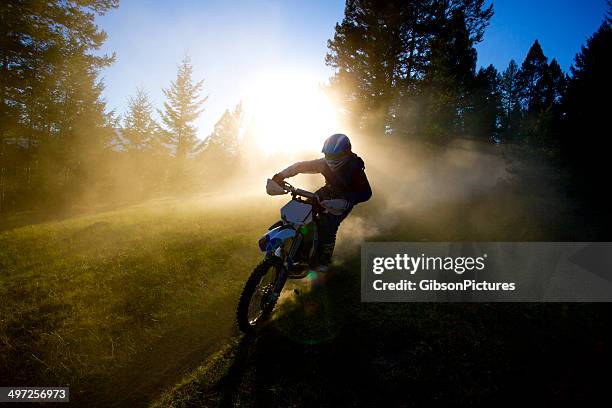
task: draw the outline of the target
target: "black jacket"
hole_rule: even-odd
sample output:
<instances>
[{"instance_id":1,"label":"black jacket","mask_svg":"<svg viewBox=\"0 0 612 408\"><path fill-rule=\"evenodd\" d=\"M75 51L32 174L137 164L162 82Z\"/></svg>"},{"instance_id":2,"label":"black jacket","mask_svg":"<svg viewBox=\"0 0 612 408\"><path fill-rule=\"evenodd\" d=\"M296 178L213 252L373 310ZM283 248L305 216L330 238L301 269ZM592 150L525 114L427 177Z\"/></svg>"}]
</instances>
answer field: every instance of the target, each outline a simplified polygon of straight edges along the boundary
<instances>
[{"instance_id":1,"label":"black jacket","mask_svg":"<svg viewBox=\"0 0 612 408\"><path fill-rule=\"evenodd\" d=\"M335 170L331 169L324 158L308 161L298 162L287 168L278 174L283 178L289 178L301 173L305 173L314 174L319 173L323 175L325 179L327 189L337 198L344 198L353 205L359 203L364 202L370 199L372 194L371 188L365 173L365 166L363 160L353 152L348 161Z\"/></svg>"}]
</instances>

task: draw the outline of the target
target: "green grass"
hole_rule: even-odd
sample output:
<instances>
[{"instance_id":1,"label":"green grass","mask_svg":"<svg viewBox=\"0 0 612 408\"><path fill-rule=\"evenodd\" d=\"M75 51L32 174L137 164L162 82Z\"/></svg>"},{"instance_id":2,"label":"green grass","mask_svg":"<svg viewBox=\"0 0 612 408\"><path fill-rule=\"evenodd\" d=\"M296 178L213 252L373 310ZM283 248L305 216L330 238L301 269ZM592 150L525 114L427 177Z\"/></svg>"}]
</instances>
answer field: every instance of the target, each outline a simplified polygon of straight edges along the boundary
<instances>
[{"instance_id":1,"label":"green grass","mask_svg":"<svg viewBox=\"0 0 612 408\"><path fill-rule=\"evenodd\" d=\"M611 311L607 305L520 304L364 304L359 301L359 281L358 264L355 260L336 268L335 273L314 287L307 284L304 292L280 305L273 320L251 337L236 336L225 346L154 403L151 407L242 407L431 406L515 406L529 403L550 406L591 401L606 388L610 333L607 327Z\"/></svg>"},{"instance_id":2,"label":"green grass","mask_svg":"<svg viewBox=\"0 0 612 408\"><path fill-rule=\"evenodd\" d=\"M609 328L612 309L606 304L369 304L360 302L359 258L355 246L344 245L348 236L340 237L340 262L326 279L303 282L302 293L297 296L288 291L287 300L278 305L271 321L250 337L235 336L222 348L154 402L153 407L240 407L435 406L503 406L584 404L606 394L612 334ZM358 209L340 228L357 234L371 232L367 240L388 241L517 240L521 241L590 239L610 232L586 228L597 224L582 218L587 212L543 189L531 187L522 177L519 183L504 182L482 193L417 209L404 210L398 206L385 208L383 203L371 203ZM391 216L395 222L385 228L374 228ZM360 216L363 224L350 224Z\"/></svg>"},{"instance_id":3,"label":"green grass","mask_svg":"<svg viewBox=\"0 0 612 408\"><path fill-rule=\"evenodd\" d=\"M70 385L72 400L83 401L124 390L126 399L140 402L150 390L143 378L155 379L150 388L164 388L164 381L175 382L185 369L193 368L190 354L199 349L204 357L210 351L202 344L214 347L233 332L233 321L228 320L242 284L260 257L255 241L275 218L277 208L265 205L245 218L240 202L203 198L183 203L175 201L160 202L60 221L23 227L0 233L0 382L4 385ZM155 376L150 370L161 371Z\"/></svg>"},{"instance_id":4,"label":"green grass","mask_svg":"<svg viewBox=\"0 0 612 408\"><path fill-rule=\"evenodd\" d=\"M153 400L157 407L236 406L345 406L484 405L494 401L523 403L529 393L531 403L566 403L592 397L602 386L610 357L610 308L606 305L365 304L360 302L358 244L362 238L375 241L530 240L595 240L610 233L597 228L597 217L561 194L543 187L558 185L554 177L530 181L524 174L465 195L447 196L438 201L418 200L428 189L402 190L404 180L371 173L376 197L366 205L359 206L341 227L336 258L341 262L325 280L304 281L299 297L288 290L270 322L252 337L239 336L234 326L234 311L241 287L261 256L255 241L277 217L280 201L241 197L159 201L117 210L18 227L28 221L13 217L8 224L15 227L0 234L0 385L70 385L71 399L81 406L141 406Z\"/></svg>"}]
</instances>

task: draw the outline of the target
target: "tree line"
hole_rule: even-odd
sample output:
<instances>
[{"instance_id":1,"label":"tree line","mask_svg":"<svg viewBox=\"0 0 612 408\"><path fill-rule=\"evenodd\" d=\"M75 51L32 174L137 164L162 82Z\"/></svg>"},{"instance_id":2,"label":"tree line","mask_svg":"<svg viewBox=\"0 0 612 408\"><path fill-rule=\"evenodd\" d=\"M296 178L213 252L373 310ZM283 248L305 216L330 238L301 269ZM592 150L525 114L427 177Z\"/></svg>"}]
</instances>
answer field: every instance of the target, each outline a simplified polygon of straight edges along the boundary
<instances>
[{"instance_id":1,"label":"tree line","mask_svg":"<svg viewBox=\"0 0 612 408\"><path fill-rule=\"evenodd\" d=\"M186 57L179 66L175 80L164 90L165 104L157 111L142 88L129 98L127 112L120 116L106 108L99 73L115 61L115 55L98 55L107 34L96 26L95 18L118 6L118 0L51 0L45 2L14 0L0 3L0 207L2 211L65 205L89 194L92 203L114 195L142 198L153 194L188 190L238 171L230 162L240 156L239 133L244 121L241 104L223 114L209 137L199 141L194 123L207 103L202 81L195 80L191 61ZM513 60L500 72L494 65L477 69L476 44L482 41L494 10L482 0L347 0L343 18L329 42L325 63L335 70L327 88L346 114L349 123L374 139L388 137L421 139L442 144L456 137L471 137L524 145L534 149L552 149L594 196L602 180L609 143L606 116L608 109L606 98L610 93L610 12L576 56L569 72L563 72L555 58L549 59L536 39L520 64Z\"/></svg>"},{"instance_id":2,"label":"tree line","mask_svg":"<svg viewBox=\"0 0 612 408\"><path fill-rule=\"evenodd\" d=\"M569 73L564 72L555 58L548 59L536 38L520 65L512 59L501 73L492 65L476 69L477 57L475 45L481 41L493 15L493 5L485 5L484 0L414 0L410 1L346 0L344 19L336 25L334 37L328 41L326 63L336 71L330 82L330 90L346 110L348 121L357 124L369 136L380 137L385 134L401 138L416 138L442 144L455 137L473 137L523 145L534 150L549 149L576 178L575 183L596 196L598 187L606 182L601 176L607 171L606 161L610 145L606 114L609 110L611 38L610 0L601 25L576 55Z\"/></svg>"},{"instance_id":3,"label":"tree line","mask_svg":"<svg viewBox=\"0 0 612 408\"><path fill-rule=\"evenodd\" d=\"M578 64L572 67L572 76L565 74L555 58L549 61L536 39L519 67L513 59L501 73L492 65L476 70L477 54L474 46L482 40L493 13L493 5L485 6L484 0L409 1L347 0L344 20L336 26L334 38L329 41L326 62L337 71L332 79L331 88L348 109L351 120L365 128L406 136L445 138L461 135L488 137L499 135L503 140L543 144L558 143L558 120L562 112L561 105L569 84L576 76L576 70L585 69ZM605 36L610 27L607 19L595 36Z\"/></svg>"},{"instance_id":4,"label":"tree line","mask_svg":"<svg viewBox=\"0 0 612 408\"><path fill-rule=\"evenodd\" d=\"M206 157L209 169L220 172L221 156L238 154L236 146L242 114L241 107L226 111L205 143L198 140L194 123L202 111L206 98L200 96L204 82L193 80L193 68L188 57L180 64L176 78L164 91L166 102L159 113L160 123L155 120L155 111L145 91L140 88L129 100L127 112L121 117L113 111L108 111L102 95L104 87L99 77L100 72L114 62L115 55L102 55L98 52L108 35L96 26L95 18L118 6L118 0L58 0L46 1L12 0L0 4L0 211L38 208L61 207L90 194L90 202L118 195L138 197L157 192L176 191L184 188L187 172L193 178L206 172L206 168L194 165Z\"/></svg>"},{"instance_id":5,"label":"tree line","mask_svg":"<svg viewBox=\"0 0 612 408\"><path fill-rule=\"evenodd\" d=\"M155 110L145 90L138 88L135 95L128 98L128 106L119 127L115 131L115 137L111 139L115 156L114 161L123 165L119 175L124 175L129 172L135 176L123 184L130 189L138 188L141 197L152 193L167 192L177 193L192 190L222 176L226 178L233 170L232 161L237 161L241 153L239 139L244 118L241 102L231 110L227 109L215 125L212 133L202 140L197 137L197 129L194 123L203 111L208 98L201 95L204 84L203 80L195 81L193 77L193 67L187 55L178 67L177 76L163 92L166 98L162 109L157 111L160 121L155 120Z\"/></svg>"}]
</instances>

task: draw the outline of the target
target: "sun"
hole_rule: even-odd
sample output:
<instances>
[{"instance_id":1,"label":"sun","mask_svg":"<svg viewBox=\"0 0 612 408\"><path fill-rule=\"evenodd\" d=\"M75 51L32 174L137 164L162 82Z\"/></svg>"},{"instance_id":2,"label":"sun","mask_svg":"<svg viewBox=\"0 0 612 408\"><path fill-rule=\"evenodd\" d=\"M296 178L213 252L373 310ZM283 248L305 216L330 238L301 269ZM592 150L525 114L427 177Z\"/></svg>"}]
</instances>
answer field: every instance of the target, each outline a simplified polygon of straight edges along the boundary
<instances>
[{"instance_id":1,"label":"sun","mask_svg":"<svg viewBox=\"0 0 612 408\"><path fill-rule=\"evenodd\" d=\"M302 73L288 72L265 75L257 80L246 101L247 114L250 118L250 132L256 146L268 155L279 153L285 153L319 152L326 137L339 131L336 113L336 109L320 87L316 77Z\"/></svg>"}]
</instances>

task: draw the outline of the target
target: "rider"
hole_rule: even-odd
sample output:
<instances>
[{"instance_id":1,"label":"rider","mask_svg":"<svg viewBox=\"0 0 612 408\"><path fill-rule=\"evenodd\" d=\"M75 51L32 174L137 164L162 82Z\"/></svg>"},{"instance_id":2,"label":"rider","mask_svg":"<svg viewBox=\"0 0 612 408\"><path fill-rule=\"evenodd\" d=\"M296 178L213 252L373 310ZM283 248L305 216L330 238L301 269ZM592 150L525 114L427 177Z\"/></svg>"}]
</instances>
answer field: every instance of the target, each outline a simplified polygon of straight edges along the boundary
<instances>
[{"instance_id":1,"label":"rider","mask_svg":"<svg viewBox=\"0 0 612 408\"><path fill-rule=\"evenodd\" d=\"M324 158L296 163L273 176L273 180L282 185L283 180L301 173L322 174L325 179L325 185L315 192L326 211L319 216L318 229L319 227L318 265L319 269L325 270L331 261L336 239L336 234L339 226L356 204L369 200L372 194L370 186L364 171L365 167L363 160L352 151L349 138L343 134L335 134L328 137L323 146L322 151Z\"/></svg>"}]
</instances>

